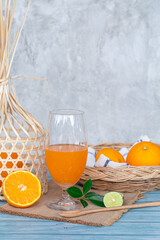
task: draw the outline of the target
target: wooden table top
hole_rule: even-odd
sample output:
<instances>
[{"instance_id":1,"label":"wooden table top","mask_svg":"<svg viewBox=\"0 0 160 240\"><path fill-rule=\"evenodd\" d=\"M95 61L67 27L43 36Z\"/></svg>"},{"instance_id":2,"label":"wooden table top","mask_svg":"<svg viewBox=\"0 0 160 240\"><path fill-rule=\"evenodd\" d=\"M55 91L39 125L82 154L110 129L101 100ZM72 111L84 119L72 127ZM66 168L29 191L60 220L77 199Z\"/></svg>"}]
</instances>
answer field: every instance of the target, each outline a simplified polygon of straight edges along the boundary
<instances>
[{"instance_id":1,"label":"wooden table top","mask_svg":"<svg viewBox=\"0 0 160 240\"><path fill-rule=\"evenodd\" d=\"M48 220L36 219L18 216L9 215L5 214L0 214L0 240L10 240L14 239L19 240L19 239L23 240L27 239L31 240L34 239L41 240L45 239L48 240L53 239L75 240L86 239L91 240L96 239L117 239L115 240L125 239L129 240L131 239L135 240L138 239L143 240L152 239L150 240L156 239L160 240L160 207L149 207L151 208L134 209L130 210L126 213L116 222L112 225L108 227L96 227L74 224L59 222ZM160 200L160 191L146 193L146 198L140 200L136 202L140 203L145 202L156 201ZM0 202L0 206L4 204L6 202Z\"/></svg>"}]
</instances>

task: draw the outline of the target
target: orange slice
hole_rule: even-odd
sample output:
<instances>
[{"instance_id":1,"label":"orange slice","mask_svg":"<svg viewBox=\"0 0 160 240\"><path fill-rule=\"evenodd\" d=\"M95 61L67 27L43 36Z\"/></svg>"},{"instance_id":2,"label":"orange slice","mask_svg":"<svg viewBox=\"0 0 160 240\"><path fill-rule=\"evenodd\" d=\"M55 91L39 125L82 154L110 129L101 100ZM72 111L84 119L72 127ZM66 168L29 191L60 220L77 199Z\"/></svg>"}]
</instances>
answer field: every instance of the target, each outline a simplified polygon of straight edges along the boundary
<instances>
[{"instance_id":1,"label":"orange slice","mask_svg":"<svg viewBox=\"0 0 160 240\"><path fill-rule=\"evenodd\" d=\"M23 208L28 207L32 205L36 202L37 202L41 195L41 185L39 179L32 173L28 171L20 170L18 171L12 172L5 178L3 182L2 187L3 194L8 203L13 206Z\"/></svg>"}]
</instances>

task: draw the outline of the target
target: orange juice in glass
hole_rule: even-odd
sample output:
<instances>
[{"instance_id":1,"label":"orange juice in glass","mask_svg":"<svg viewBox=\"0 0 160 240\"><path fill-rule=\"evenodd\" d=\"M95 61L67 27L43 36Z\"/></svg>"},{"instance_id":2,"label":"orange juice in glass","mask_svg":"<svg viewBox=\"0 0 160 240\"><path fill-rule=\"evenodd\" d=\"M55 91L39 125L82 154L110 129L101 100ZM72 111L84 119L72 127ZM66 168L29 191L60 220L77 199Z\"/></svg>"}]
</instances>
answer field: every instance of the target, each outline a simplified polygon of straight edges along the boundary
<instances>
[{"instance_id":1,"label":"orange juice in glass","mask_svg":"<svg viewBox=\"0 0 160 240\"><path fill-rule=\"evenodd\" d=\"M70 198L68 194L65 190L70 187L77 183L83 173L86 165L88 150L85 132L85 129L83 116L83 112L76 110L57 110L49 113L49 117L47 130L46 145L45 149L46 161L48 169L54 181L61 187L63 191L62 198L58 201L51 201L46 205L50 208L61 210L70 210L74 209L79 208L78 203Z\"/></svg>"}]
</instances>

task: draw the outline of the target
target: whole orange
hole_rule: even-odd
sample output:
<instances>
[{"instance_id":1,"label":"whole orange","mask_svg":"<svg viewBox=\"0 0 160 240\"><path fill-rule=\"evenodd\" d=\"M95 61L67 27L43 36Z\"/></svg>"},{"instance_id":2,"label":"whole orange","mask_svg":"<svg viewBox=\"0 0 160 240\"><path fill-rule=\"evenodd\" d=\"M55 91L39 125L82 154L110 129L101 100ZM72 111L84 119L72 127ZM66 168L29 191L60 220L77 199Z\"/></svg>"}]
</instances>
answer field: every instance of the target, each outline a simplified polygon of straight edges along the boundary
<instances>
[{"instance_id":1,"label":"whole orange","mask_svg":"<svg viewBox=\"0 0 160 240\"><path fill-rule=\"evenodd\" d=\"M151 142L147 142L143 141L145 142L141 142L133 146L130 150L127 156L126 162L130 165L135 166L147 166L160 165L160 148L155 144Z\"/></svg>"},{"instance_id":2,"label":"whole orange","mask_svg":"<svg viewBox=\"0 0 160 240\"><path fill-rule=\"evenodd\" d=\"M111 160L115 162L122 163L126 162L125 161L122 155L117 150L110 148L104 148L100 150L99 150L96 155L96 161L98 160L101 154L105 155L107 157Z\"/></svg>"}]
</instances>

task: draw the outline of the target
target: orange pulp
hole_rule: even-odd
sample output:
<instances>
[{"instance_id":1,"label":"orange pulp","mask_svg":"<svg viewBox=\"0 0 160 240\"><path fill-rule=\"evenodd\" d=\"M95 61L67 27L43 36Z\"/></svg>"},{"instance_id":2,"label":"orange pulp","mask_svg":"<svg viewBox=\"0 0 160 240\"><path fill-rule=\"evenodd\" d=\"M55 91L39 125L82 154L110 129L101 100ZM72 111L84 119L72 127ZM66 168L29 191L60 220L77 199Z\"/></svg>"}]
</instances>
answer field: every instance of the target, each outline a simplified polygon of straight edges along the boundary
<instances>
[{"instance_id":1,"label":"orange pulp","mask_svg":"<svg viewBox=\"0 0 160 240\"><path fill-rule=\"evenodd\" d=\"M45 149L46 161L48 169L54 181L63 189L65 189L77 183L77 182L80 178L85 168L87 159L88 149L87 147L78 145L63 144L61 145L52 145L48 147Z\"/></svg>"}]
</instances>

